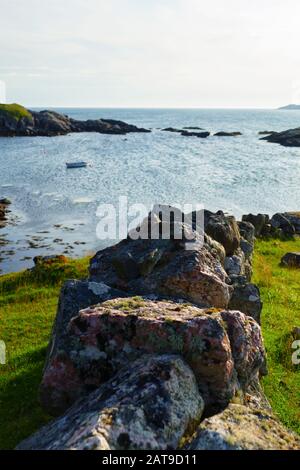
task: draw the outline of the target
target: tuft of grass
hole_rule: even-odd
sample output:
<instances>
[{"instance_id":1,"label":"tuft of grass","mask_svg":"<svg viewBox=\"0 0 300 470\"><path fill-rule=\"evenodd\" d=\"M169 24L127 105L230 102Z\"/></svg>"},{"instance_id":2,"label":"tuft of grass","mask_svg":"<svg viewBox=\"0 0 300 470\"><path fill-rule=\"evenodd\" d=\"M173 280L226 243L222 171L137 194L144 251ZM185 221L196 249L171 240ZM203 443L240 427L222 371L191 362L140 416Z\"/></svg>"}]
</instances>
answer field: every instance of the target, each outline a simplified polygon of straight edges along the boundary
<instances>
[{"instance_id":1,"label":"tuft of grass","mask_svg":"<svg viewBox=\"0 0 300 470\"><path fill-rule=\"evenodd\" d=\"M288 252L300 251L300 238L285 241L279 240L257 240L254 261L254 282L259 286L264 304L262 318L262 329L268 357L268 363L269 375L263 379L263 386L266 394L275 412L283 423L290 429L300 434L300 368L292 364L292 355L294 351L292 347L293 340L292 331L294 327L300 327L300 270L280 266L281 258Z\"/></svg>"},{"instance_id":2,"label":"tuft of grass","mask_svg":"<svg viewBox=\"0 0 300 470\"><path fill-rule=\"evenodd\" d=\"M8 115L18 121L22 118L27 118L32 119L32 115L31 114L27 109L20 105L15 103L13 104L1 104L0 102L0 113L2 112Z\"/></svg>"},{"instance_id":3,"label":"tuft of grass","mask_svg":"<svg viewBox=\"0 0 300 470\"><path fill-rule=\"evenodd\" d=\"M69 278L82 278L87 276L88 259L76 260L72 261L65 258L48 263L39 265L35 271L26 271L19 273L0 276L0 339L5 342L7 350L7 365L0 365L0 449L13 449L19 442L33 433L50 419L40 407L38 397L38 388L41 380L47 348L56 311L59 293L62 283Z\"/></svg>"}]
</instances>

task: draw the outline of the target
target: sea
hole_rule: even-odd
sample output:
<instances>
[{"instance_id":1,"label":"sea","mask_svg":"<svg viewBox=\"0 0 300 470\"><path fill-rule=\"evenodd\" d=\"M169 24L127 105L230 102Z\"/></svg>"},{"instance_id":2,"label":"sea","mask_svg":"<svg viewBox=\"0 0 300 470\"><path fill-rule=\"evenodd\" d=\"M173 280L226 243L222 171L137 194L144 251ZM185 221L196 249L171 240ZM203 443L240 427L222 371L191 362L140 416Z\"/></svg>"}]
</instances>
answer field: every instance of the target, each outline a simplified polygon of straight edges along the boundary
<instances>
[{"instance_id":1,"label":"sea","mask_svg":"<svg viewBox=\"0 0 300 470\"><path fill-rule=\"evenodd\" d=\"M98 237L99 210L104 204L114 208L118 216L120 198L127 198L129 208L134 204L143 204L149 207L156 203L200 205L212 211L222 210L239 218L242 214L263 212L271 215L280 211L300 210L300 148L287 148L261 140L258 131L280 131L300 126L300 111L264 110L182 109L54 109L80 120L103 118L122 120L135 125L151 129L151 133L140 133L124 136L87 133L47 138L0 138L0 198L6 197L12 200L10 224L0 230L0 273L7 273L32 267L34 256L60 254L75 257L86 256L113 243ZM181 128L188 127L199 127L213 133L220 131L241 131L242 137L211 137L204 139L183 137L179 134L161 131L167 127ZM90 165L86 168L67 170L66 162L87 161Z\"/></svg>"}]
</instances>

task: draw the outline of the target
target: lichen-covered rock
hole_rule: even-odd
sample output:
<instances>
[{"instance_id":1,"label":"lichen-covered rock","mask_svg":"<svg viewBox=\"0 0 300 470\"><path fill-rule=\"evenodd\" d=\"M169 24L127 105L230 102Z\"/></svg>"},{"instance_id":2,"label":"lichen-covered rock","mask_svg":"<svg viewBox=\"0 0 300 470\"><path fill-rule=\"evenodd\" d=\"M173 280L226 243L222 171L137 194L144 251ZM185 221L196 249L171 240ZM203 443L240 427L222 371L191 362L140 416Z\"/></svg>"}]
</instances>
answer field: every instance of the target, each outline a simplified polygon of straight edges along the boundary
<instances>
[{"instance_id":1,"label":"lichen-covered rock","mask_svg":"<svg viewBox=\"0 0 300 470\"><path fill-rule=\"evenodd\" d=\"M72 319L62 341L58 339L60 347L56 349L56 354L52 354L45 369L41 389L41 397L44 408L53 415L63 412L74 400L96 388L109 379L124 366L144 354L159 354L172 353L181 355L194 372L200 392L204 399L208 410L219 409L227 405L237 390L241 388L245 390L247 386L257 375L260 368L264 365L265 355L260 328L256 322L239 312L231 312L219 310L202 310L192 305L169 302L144 300L140 298L110 300L96 307L83 310L78 317Z\"/></svg>"},{"instance_id":2,"label":"lichen-covered rock","mask_svg":"<svg viewBox=\"0 0 300 470\"><path fill-rule=\"evenodd\" d=\"M146 356L132 363L122 370L115 377L85 398L77 402L64 416L49 424L18 446L18 450L158 450L177 449L182 438L188 429L190 433L200 421L205 406L199 393L193 373L180 357L167 355L165 356Z\"/></svg>"},{"instance_id":3,"label":"lichen-covered rock","mask_svg":"<svg viewBox=\"0 0 300 470\"><path fill-rule=\"evenodd\" d=\"M203 421L195 437L188 447L191 450L285 450L300 450L300 438L288 430L274 418L270 411L232 404L220 414L212 417Z\"/></svg>"},{"instance_id":4,"label":"lichen-covered rock","mask_svg":"<svg viewBox=\"0 0 300 470\"><path fill-rule=\"evenodd\" d=\"M86 281L70 280L65 283L61 291L58 306L56 319L52 331L51 340L48 349L45 370L49 367L49 362L55 358L59 357L61 351L64 351L65 345L68 341L68 334L67 327L72 318L76 317L81 309L88 307L116 297L121 297L125 294L120 291L115 290L104 284ZM80 384L75 380L76 374L70 362L68 367L67 362L64 369L65 379L64 387L69 390L69 394L65 394L65 402L62 408L66 409L78 396L77 393L73 396L71 390ZM49 411L54 415L60 412L62 406L61 402L58 411L56 407L55 399L52 400L53 408ZM56 391L60 397L60 402L64 399L63 398L60 390ZM55 374L60 374L58 369Z\"/></svg>"},{"instance_id":5,"label":"lichen-covered rock","mask_svg":"<svg viewBox=\"0 0 300 470\"><path fill-rule=\"evenodd\" d=\"M234 284L234 288L231 299L228 307L232 310L238 310L251 317L255 320L260 324L261 318L261 314L263 306L260 296L260 292L257 286L248 282L241 279Z\"/></svg>"},{"instance_id":6,"label":"lichen-covered rock","mask_svg":"<svg viewBox=\"0 0 300 470\"><path fill-rule=\"evenodd\" d=\"M171 224L165 224L158 220L157 225L163 231L167 228L167 232L171 235L171 239L160 238L156 239L151 238L135 240L129 237L117 245L98 252L91 261L90 270L90 280L104 283L114 288L123 290L134 295L154 294L177 299L184 299L205 307L213 306L219 308L227 308L232 288L227 283L227 276L223 267L224 261L224 252L218 243L179 221L183 215L180 211L178 222ZM149 218L142 225L142 229L149 224ZM183 234L181 238L175 238L174 231L178 235ZM190 235L194 236L194 240L190 241ZM189 240L188 250L186 244Z\"/></svg>"},{"instance_id":7,"label":"lichen-covered rock","mask_svg":"<svg viewBox=\"0 0 300 470\"><path fill-rule=\"evenodd\" d=\"M300 268L300 252L290 252L283 256L282 261L281 259L281 264L284 266L298 268Z\"/></svg>"}]
</instances>

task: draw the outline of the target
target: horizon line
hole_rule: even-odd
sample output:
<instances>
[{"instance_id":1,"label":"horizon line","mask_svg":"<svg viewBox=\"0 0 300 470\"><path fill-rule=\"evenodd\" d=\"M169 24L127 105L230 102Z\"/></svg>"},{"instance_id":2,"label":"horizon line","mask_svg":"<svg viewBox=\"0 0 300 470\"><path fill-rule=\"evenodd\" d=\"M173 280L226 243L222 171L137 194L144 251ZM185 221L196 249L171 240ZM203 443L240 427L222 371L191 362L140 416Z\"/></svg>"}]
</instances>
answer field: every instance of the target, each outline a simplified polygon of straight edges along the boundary
<instances>
[{"instance_id":1,"label":"horizon line","mask_svg":"<svg viewBox=\"0 0 300 470\"><path fill-rule=\"evenodd\" d=\"M201 107L189 106L105 106L101 105L97 106L82 105L78 106L62 105L52 105L34 105L26 106L28 109L33 108L54 108L77 109L143 109L156 110L160 109L173 110L220 110L245 110L249 109L256 110L279 110L282 106L277 107L251 106L219 106L205 106Z\"/></svg>"}]
</instances>

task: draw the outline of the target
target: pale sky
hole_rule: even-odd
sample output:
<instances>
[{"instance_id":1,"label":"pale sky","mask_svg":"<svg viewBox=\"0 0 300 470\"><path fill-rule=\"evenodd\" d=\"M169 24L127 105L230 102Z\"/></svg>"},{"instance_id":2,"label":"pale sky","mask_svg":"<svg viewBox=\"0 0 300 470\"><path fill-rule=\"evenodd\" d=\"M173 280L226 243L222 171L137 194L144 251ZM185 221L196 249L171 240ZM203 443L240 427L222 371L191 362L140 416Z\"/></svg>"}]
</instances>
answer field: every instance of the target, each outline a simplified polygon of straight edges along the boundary
<instances>
[{"instance_id":1,"label":"pale sky","mask_svg":"<svg viewBox=\"0 0 300 470\"><path fill-rule=\"evenodd\" d=\"M300 103L300 0L94 0L0 0L0 79L6 84L7 102L19 102L27 106L139 107L276 107L293 102Z\"/></svg>"}]
</instances>

